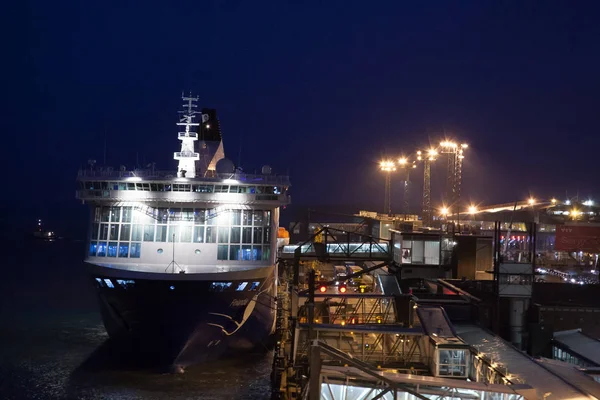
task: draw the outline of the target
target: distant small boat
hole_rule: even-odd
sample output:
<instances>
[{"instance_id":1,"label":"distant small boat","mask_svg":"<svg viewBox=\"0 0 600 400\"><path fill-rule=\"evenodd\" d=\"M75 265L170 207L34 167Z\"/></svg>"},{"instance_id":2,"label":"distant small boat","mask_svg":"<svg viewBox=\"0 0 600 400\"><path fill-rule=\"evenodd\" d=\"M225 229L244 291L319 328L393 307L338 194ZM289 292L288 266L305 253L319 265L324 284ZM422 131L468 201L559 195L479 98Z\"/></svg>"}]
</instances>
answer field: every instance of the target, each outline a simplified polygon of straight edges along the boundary
<instances>
[{"instance_id":1,"label":"distant small boat","mask_svg":"<svg viewBox=\"0 0 600 400\"><path fill-rule=\"evenodd\" d=\"M41 219L38 219L37 229L33 232L33 237L39 239L48 240L52 240L56 239L56 234L52 231L48 231L43 228L42 221Z\"/></svg>"}]
</instances>

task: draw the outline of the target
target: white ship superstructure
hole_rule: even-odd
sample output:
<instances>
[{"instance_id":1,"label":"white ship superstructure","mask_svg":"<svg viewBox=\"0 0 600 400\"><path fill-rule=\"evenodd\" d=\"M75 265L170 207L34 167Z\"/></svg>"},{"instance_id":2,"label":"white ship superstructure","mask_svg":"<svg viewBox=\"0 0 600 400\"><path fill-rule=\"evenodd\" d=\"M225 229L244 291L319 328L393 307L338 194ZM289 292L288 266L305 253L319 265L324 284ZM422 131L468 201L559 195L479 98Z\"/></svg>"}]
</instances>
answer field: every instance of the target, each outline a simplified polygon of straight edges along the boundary
<instances>
[{"instance_id":1,"label":"white ship superstructure","mask_svg":"<svg viewBox=\"0 0 600 400\"><path fill-rule=\"evenodd\" d=\"M100 295L100 304L105 325L112 338L128 338L160 348L163 341L177 363L184 364L225 344L230 348L247 347L260 341L271 332L274 323L275 263L280 206L290 202L288 177L271 174L271 167L264 166L260 175L242 174L224 156L220 133L199 137L200 127L219 124L196 110L195 98L190 95L183 98L186 104L179 126L186 129L177 133L182 149L173 156L179 162L177 171L91 169L81 170L78 176L77 198L90 205L91 215L87 262ZM197 141L205 163L196 150Z\"/></svg>"}]
</instances>

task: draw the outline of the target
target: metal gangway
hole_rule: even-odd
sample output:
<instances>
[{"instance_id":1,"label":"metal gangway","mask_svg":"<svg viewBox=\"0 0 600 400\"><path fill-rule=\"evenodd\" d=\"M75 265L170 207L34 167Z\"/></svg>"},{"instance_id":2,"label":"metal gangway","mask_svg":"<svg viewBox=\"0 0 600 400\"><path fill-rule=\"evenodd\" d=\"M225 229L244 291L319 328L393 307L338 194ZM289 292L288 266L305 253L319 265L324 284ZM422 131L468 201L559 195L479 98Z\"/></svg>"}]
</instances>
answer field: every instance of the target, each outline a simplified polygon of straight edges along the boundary
<instances>
[{"instance_id":1,"label":"metal gangway","mask_svg":"<svg viewBox=\"0 0 600 400\"><path fill-rule=\"evenodd\" d=\"M308 259L315 258L333 260L359 260L382 261L391 261L393 258L391 240L364 235L360 235L361 241L353 241L357 235L356 233L343 231L338 229L327 227L322 227L313 234L310 240L300 244L284 246L280 254L280 259L293 259L298 256L301 259Z\"/></svg>"}]
</instances>

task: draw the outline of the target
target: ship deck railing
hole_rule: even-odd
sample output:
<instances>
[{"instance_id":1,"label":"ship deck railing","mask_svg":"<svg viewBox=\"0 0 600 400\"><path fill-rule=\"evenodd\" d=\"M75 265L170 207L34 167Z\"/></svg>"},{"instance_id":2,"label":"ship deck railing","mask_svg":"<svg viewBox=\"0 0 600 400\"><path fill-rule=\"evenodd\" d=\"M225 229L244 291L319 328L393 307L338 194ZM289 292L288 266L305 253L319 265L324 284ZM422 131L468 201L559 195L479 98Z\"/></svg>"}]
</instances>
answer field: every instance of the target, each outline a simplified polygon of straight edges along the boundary
<instances>
[{"instance_id":1,"label":"ship deck railing","mask_svg":"<svg viewBox=\"0 0 600 400\"><path fill-rule=\"evenodd\" d=\"M109 168L103 169L82 169L78 171L78 179L83 180L87 179L92 180L127 180L128 178L154 180L173 180L177 179L182 182L189 181L200 181L217 182L227 180L237 181L241 184L245 183L289 185L289 176L283 175L250 174L242 173L213 173L208 176L198 176L194 178L188 178L178 177L177 171L165 171L140 169L131 171L123 170L117 170Z\"/></svg>"}]
</instances>

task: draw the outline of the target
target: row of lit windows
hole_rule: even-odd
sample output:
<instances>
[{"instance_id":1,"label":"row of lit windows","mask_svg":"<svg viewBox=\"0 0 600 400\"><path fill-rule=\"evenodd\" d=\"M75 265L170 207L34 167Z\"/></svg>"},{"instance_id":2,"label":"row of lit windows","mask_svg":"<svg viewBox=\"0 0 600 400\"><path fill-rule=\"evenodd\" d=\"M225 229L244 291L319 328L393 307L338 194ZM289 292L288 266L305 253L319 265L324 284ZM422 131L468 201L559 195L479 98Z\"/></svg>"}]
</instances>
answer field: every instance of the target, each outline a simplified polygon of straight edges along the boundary
<instances>
[{"instance_id":1,"label":"row of lit windows","mask_svg":"<svg viewBox=\"0 0 600 400\"><path fill-rule=\"evenodd\" d=\"M160 208L140 207L141 210L132 209L132 207L118 207L104 206L95 208L93 222L136 223L152 224L156 223L161 224L167 224L177 222L192 222L196 225L228 225L251 226L269 226L271 221L271 212L263 210L224 210L197 208Z\"/></svg>"},{"instance_id":2,"label":"row of lit windows","mask_svg":"<svg viewBox=\"0 0 600 400\"><path fill-rule=\"evenodd\" d=\"M257 291L260 285L260 282L256 281L251 283L249 282L241 282L237 283L231 282L212 282L209 288L209 291L216 292L232 291L235 287L235 291L245 291L243 290L252 291Z\"/></svg>"},{"instance_id":3,"label":"row of lit windows","mask_svg":"<svg viewBox=\"0 0 600 400\"><path fill-rule=\"evenodd\" d=\"M235 291L256 291L260 286L260 281L248 282L249 281L241 282L230 282L212 282L209 288L209 291L216 292L221 292L233 290L235 287ZM135 280L130 280L103 278L96 277L95 279L99 287L104 287L112 289L116 287L120 287L124 289L129 289L135 286ZM171 290L175 290L175 286L170 284L169 289Z\"/></svg>"},{"instance_id":4,"label":"row of lit windows","mask_svg":"<svg viewBox=\"0 0 600 400\"><path fill-rule=\"evenodd\" d=\"M224 260L247 261L258 261L262 260L266 261L270 260L271 250L270 246L254 245L218 245L217 252L217 260ZM140 258L142 243L128 242L101 242L91 241L89 248L88 256L95 257L135 258ZM156 253L163 254L163 248L159 248ZM201 254L200 249L195 249L195 254Z\"/></svg>"},{"instance_id":5,"label":"row of lit windows","mask_svg":"<svg viewBox=\"0 0 600 400\"><path fill-rule=\"evenodd\" d=\"M271 252L270 246L232 245L218 245L217 252L217 260L224 260L247 261L257 261L261 260L266 261L270 260Z\"/></svg>"},{"instance_id":6,"label":"row of lit windows","mask_svg":"<svg viewBox=\"0 0 600 400\"><path fill-rule=\"evenodd\" d=\"M91 241L89 248L89 256L104 257L134 258L140 258L141 252L141 243L117 242L101 242Z\"/></svg>"},{"instance_id":7,"label":"row of lit windows","mask_svg":"<svg viewBox=\"0 0 600 400\"><path fill-rule=\"evenodd\" d=\"M267 244L271 243L271 227L226 227L179 225L167 225L113 224L92 224L91 240L109 241L156 242L198 243Z\"/></svg>"},{"instance_id":8,"label":"row of lit windows","mask_svg":"<svg viewBox=\"0 0 600 400\"><path fill-rule=\"evenodd\" d=\"M231 193L254 194L281 194L282 187L276 186L259 186L227 185L195 184L173 183L157 183L135 182L95 182L90 181L86 182L79 182L79 189L92 190L123 190L163 192L187 192L210 193Z\"/></svg>"},{"instance_id":9,"label":"row of lit windows","mask_svg":"<svg viewBox=\"0 0 600 400\"><path fill-rule=\"evenodd\" d=\"M108 278L104 278L104 279L96 277L95 279L99 287L107 287L113 289L115 288L115 285L112 280ZM129 280L117 279L114 281L118 284L117 285L124 289L128 289L131 288L135 286L135 281L133 280Z\"/></svg>"}]
</instances>

